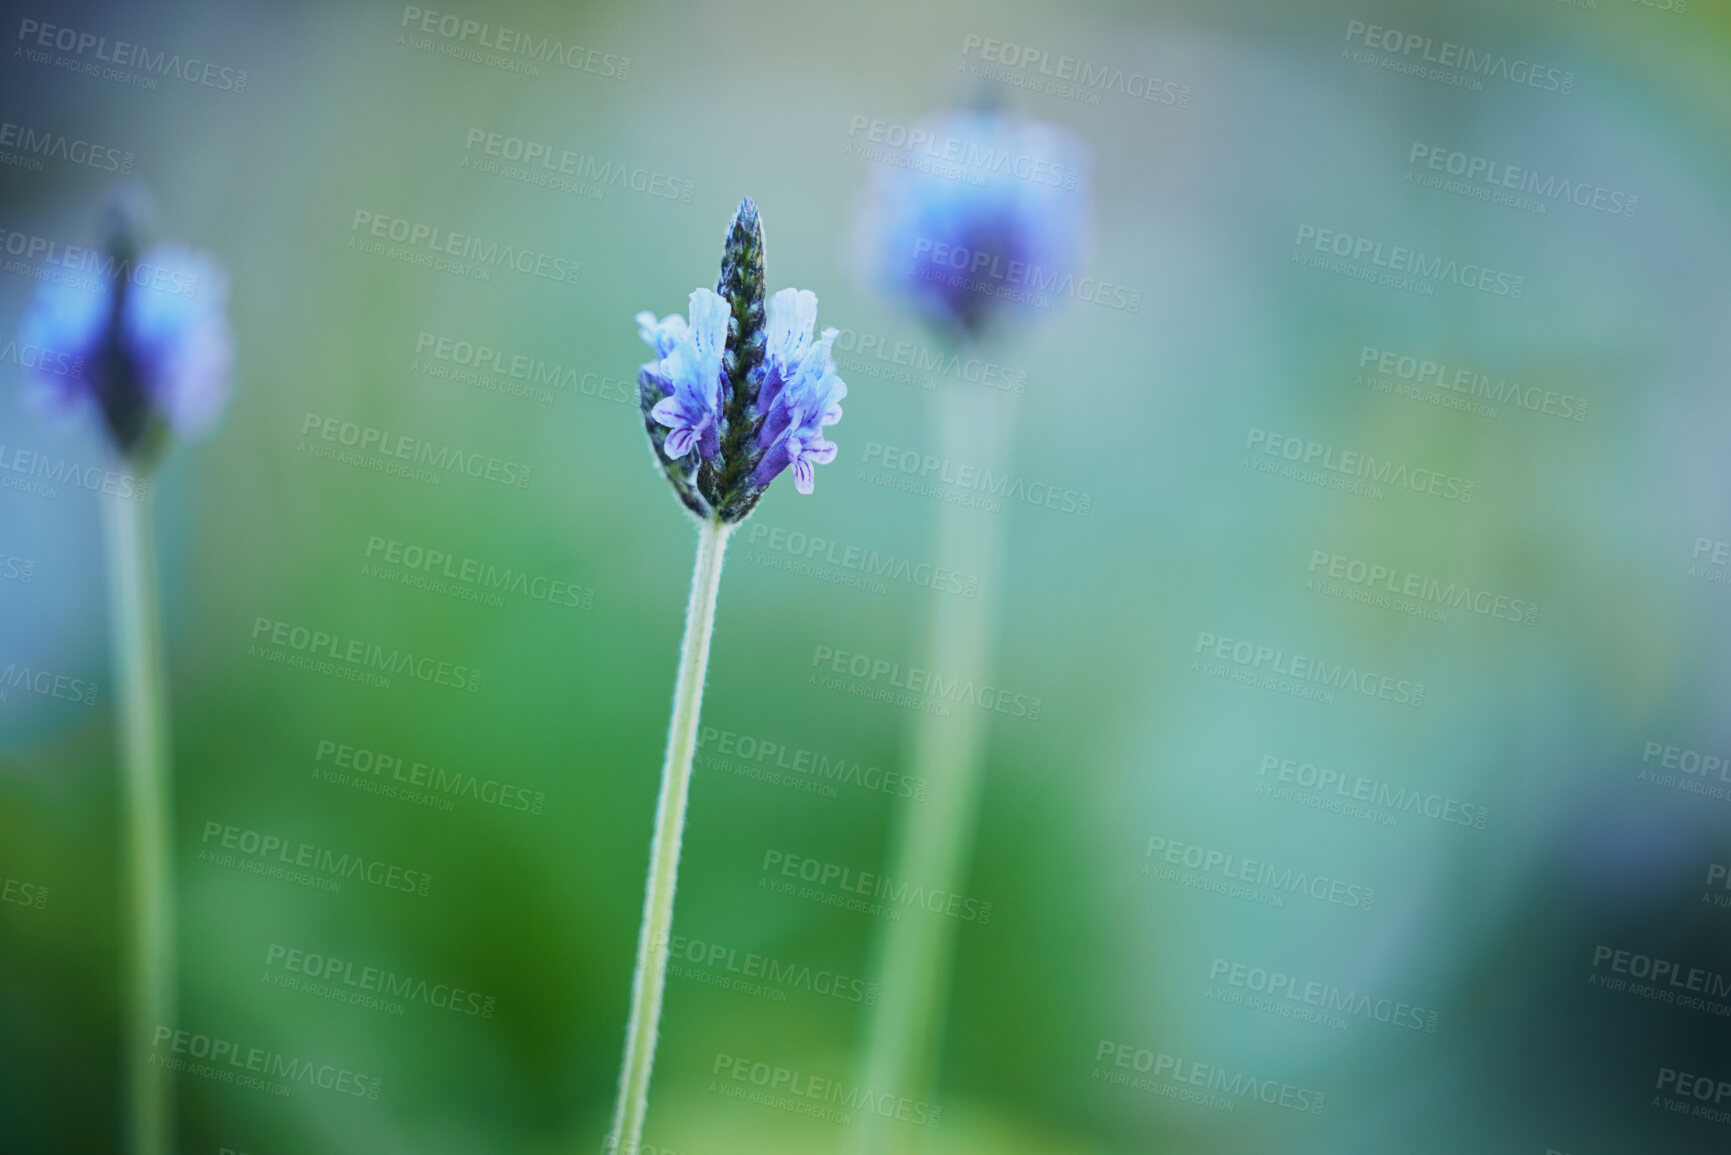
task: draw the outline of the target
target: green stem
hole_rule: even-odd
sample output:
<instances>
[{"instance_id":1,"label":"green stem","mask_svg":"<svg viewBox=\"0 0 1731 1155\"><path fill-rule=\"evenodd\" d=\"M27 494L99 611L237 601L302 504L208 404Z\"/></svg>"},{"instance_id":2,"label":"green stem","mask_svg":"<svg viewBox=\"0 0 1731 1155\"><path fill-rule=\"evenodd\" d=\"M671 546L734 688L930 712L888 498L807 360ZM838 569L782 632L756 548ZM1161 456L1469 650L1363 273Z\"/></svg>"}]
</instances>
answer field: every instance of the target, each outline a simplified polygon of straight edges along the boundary
<instances>
[{"instance_id":1,"label":"green stem","mask_svg":"<svg viewBox=\"0 0 1731 1155\"><path fill-rule=\"evenodd\" d=\"M878 945L876 971L882 993L866 1025L858 1079L871 1090L930 1100L935 1084L957 923L952 918L915 918L887 924ZM990 725L980 711L962 709L949 718L923 713L914 721L908 760L909 774L930 784L925 801L908 805L895 838L889 877L912 880L934 892L958 893L965 885L971 861ZM934 598L926 643L926 665L981 684L991 680L1004 540L1003 516L945 503L938 511L933 534L933 558L948 569L982 575L977 598ZM944 459L971 461L1002 476L1013 444L1017 408L1014 397L991 397L980 389L951 389L937 397L937 437ZM885 1117L867 1112L854 1132L852 1150L860 1155L923 1149L926 1135L897 1130Z\"/></svg>"},{"instance_id":2,"label":"green stem","mask_svg":"<svg viewBox=\"0 0 1731 1155\"><path fill-rule=\"evenodd\" d=\"M681 841L724 552L732 526L704 520L700 528L656 816L617 1108L607 1150L625 1155L635 1155L640 1146L664 988Z\"/></svg>"},{"instance_id":3,"label":"green stem","mask_svg":"<svg viewBox=\"0 0 1731 1155\"><path fill-rule=\"evenodd\" d=\"M118 688L117 732L124 814L126 890L130 912L128 1023L126 1044L129 1144L131 1155L169 1155L173 1150L174 1113L171 1081L165 1067L152 1063L153 1039L158 1026L172 1026L175 1018L175 922L171 846L172 801L169 768L169 727L150 506L145 496L104 500L114 672Z\"/></svg>"}]
</instances>

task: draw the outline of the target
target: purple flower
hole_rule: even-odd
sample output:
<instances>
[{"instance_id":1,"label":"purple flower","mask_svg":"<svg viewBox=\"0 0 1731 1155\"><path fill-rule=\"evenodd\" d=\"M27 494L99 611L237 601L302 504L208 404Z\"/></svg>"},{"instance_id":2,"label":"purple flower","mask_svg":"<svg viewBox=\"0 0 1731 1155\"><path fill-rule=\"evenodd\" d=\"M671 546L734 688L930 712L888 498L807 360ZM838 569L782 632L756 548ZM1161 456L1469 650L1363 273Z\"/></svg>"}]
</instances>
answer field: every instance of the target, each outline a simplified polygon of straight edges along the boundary
<instances>
[{"instance_id":1,"label":"purple flower","mask_svg":"<svg viewBox=\"0 0 1731 1155\"><path fill-rule=\"evenodd\" d=\"M976 337L995 320L1046 305L1075 270L1087 219L1089 164L1085 147L1065 130L1002 111L954 111L927 118L909 130L908 139L930 141L925 150L946 159L941 164L886 165L875 172L872 195L857 231L864 263L881 287L936 324ZM911 163L927 158L910 151Z\"/></svg>"},{"instance_id":2,"label":"purple flower","mask_svg":"<svg viewBox=\"0 0 1731 1155\"><path fill-rule=\"evenodd\" d=\"M73 283L43 282L21 325L20 342L43 350L28 375L37 395L62 412L98 408L118 450L139 464L149 464L166 434L192 440L211 429L227 401L232 342L224 311L227 281L216 262L176 245L163 245L132 261L127 246L111 247L106 259L108 277L93 289Z\"/></svg>"},{"instance_id":3,"label":"purple flower","mask_svg":"<svg viewBox=\"0 0 1731 1155\"><path fill-rule=\"evenodd\" d=\"M640 386L660 397L649 410L654 421L669 430L662 446L667 458L678 460L695 448L702 461L713 462L719 453L719 425L728 390L721 367L729 314L728 303L712 290L699 288L689 298L690 321L676 313L657 322L648 311L637 314L641 337L655 350L659 359L644 364L640 371Z\"/></svg>"},{"instance_id":4,"label":"purple flower","mask_svg":"<svg viewBox=\"0 0 1731 1155\"><path fill-rule=\"evenodd\" d=\"M813 292L788 288L765 300L762 222L751 199L743 200L729 227L716 291L697 289L690 296L689 319L674 314L658 321L650 312L636 315L641 337L657 354L639 373L640 406L657 461L682 504L699 519L733 525L747 517L775 478L791 469L798 492L813 493L816 465L834 461L838 448L823 436L823 429L840 421L846 386L836 374L831 348L839 330L830 327L814 338L818 301Z\"/></svg>"},{"instance_id":5,"label":"purple flower","mask_svg":"<svg viewBox=\"0 0 1731 1155\"><path fill-rule=\"evenodd\" d=\"M756 442L762 456L753 472L754 483L765 487L785 469L792 468L797 492L810 495L814 488L813 464L827 464L836 457L837 447L822 436L821 428L837 423L843 414L839 403L848 390L836 373L831 348L839 330L829 327L814 341L817 300L814 293L789 288L776 292L767 306L764 373L758 401L763 417Z\"/></svg>"}]
</instances>

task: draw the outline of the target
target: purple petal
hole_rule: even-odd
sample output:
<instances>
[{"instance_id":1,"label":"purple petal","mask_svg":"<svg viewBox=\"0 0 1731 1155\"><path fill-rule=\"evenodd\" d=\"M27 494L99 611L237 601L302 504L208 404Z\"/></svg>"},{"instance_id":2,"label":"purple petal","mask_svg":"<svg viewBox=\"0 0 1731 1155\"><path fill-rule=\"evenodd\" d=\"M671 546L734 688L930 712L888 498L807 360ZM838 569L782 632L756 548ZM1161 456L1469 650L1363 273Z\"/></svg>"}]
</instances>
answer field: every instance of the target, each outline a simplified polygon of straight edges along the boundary
<instances>
[{"instance_id":1,"label":"purple petal","mask_svg":"<svg viewBox=\"0 0 1731 1155\"><path fill-rule=\"evenodd\" d=\"M698 450L701 457L708 462L717 462L720 458L721 454L718 424L714 420L706 418L699 427L699 441Z\"/></svg>"},{"instance_id":2,"label":"purple petal","mask_svg":"<svg viewBox=\"0 0 1731 1155\"><path fill-rule=\"evenodd\" d=\"M752 482L759 487L768 486L789 464L789 453L785 438L769 448L752 474Z\"/></svg>"},{"instance_id":3,"label":"purple petal","mask_svg":"<svg viewBox=\"0 0 1731 1155\"><path fill-rule=\"evenodd\" d=\"M669 459L678 459L689 453L697 439L697 431L689 427L675 429L669 433L664 443L664 450Z\"/></svg>"},{"instance_id":4,"label":"purple petal","mask_svg":"<svg viewBox=\"0 0 1731 1155\"><path fill-rule=\"evenodd\" d=\"M796 489L799 493L809 495L814 491L814 472L812 466L804 457L794 459L791 466Z\"/></svg>"}]
</instances>

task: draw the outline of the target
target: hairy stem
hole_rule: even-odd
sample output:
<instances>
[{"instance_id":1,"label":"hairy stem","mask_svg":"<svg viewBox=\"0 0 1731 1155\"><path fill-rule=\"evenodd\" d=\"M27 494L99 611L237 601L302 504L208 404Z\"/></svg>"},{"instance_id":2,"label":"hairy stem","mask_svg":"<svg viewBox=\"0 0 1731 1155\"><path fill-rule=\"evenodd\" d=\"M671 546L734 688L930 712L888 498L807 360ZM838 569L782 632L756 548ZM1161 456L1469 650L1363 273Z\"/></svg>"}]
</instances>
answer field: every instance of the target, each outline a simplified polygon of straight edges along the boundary
<instances>
[{"instance_id":1,"label":"hairy stem","mask_svg":"<svg viewBox=\"0 0 1731 1155\"><path fill-rule=\"evenodd\" d=\"M724 553L732 525L701 521L656 816L617 1107L607 1149L620 1155L634 1155L640 1148L665 980L679 856L707 664Z\"/></svg>"}]
</instances>

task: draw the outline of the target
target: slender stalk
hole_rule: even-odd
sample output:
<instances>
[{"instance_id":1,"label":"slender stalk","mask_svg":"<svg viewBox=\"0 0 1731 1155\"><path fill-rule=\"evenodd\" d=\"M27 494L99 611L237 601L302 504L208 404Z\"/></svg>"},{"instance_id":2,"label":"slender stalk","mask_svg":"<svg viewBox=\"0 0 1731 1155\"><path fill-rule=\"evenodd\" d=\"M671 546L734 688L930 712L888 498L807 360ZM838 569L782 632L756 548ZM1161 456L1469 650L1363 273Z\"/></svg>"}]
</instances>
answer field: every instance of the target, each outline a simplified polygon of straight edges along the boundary
<instances>
[{"instance_id":1,"label":"slender stalk","mask_svg":"<svg viewBox=\"0 0 1731 1155\"><path fill-rule=\"evenodd\" d=\"M617 1107L607 1149L620 1155L635 1155L640 1146L664 988L680 848L724 551L733 526L704 520L700 527L654 830Z\"/></svg>"},{"instance_id":2,"label":"slender stalk","mask_svg":"<svg viewBox=\"0 0 1731 1155\"><path fill-rule=\"evenodd\" d=\"M867 1025L859 1080L874 1091L927 1099L934 1086L957 922L953 919L917 917L885 925L879 944L876 970L882 993ZM989 728L986 714L963 706L949 718L921 712L915 719L907 771L930 784L925 801L908 805L894 843L890 877L914 881L931 891L958 892L965 884L972 853ZM938 564L982 577L976 599L935 598L926 642L926 666L978 683L990 681L996 628L996 598L1001 582L1004 516L944 502L936 517L932 549ZM1014 396L994 397L979 389L949 390L937 398L938 440L945 459L975 462L999 476L1004 473L1014 435L1016 408ZM898 1145L892 1120L867 1112L854 1135L853 1150L862 1155L917 1148L927 1140L922 1130L900 1129L906 1142Z\"/></svg>"},{"instance_id":3,"label":"slender stalk","mask_svg":"<svg viewBox=\"0 0 1731 1155\"><path fill-rule=\"evenodd\" d=\"M175 1022L175 905L173 880L167 689L160 628L153 533L148 497L113 497L104 501L114 673L118 689L117 739L122 781L125 889L130 910L128 1021L126 1044L129 1150L134 1155L171 1155L174 1148L173 1088L166 1068L151 1061L155 1030Z\"/></svg>"}]
</instances>

